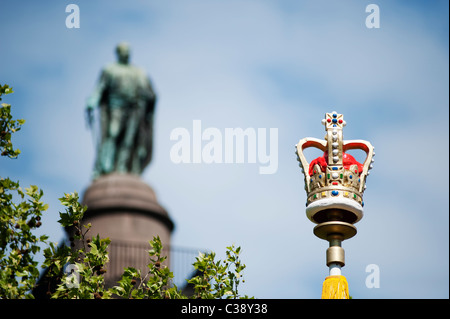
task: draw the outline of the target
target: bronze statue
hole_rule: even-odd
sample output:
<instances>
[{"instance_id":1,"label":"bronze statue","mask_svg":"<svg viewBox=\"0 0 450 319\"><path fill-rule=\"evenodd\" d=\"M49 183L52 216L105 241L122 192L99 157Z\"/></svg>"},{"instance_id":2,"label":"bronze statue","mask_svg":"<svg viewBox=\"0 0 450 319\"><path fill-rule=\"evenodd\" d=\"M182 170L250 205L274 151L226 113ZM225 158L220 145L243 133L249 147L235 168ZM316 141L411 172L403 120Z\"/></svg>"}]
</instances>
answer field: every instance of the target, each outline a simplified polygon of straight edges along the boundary
<instances>
[{"instance_id":1,"label":"bronze statue","mask_svg":"<svg viewBox=\"0 0 450 319\"><path fill-rule=\"evenodd\" d=\"M118 62L108 65L103 69L98 83L93 93L88 100L86 111L88 124L92 130L94 125L94 111L97 106L99 110L100 131L98 135L97 151L94 172L94 177L114 172L140 174L149 163L152 157L153 119L156 97L150 81L143 71L129 63L130 50L128 44L120 43L116 48Z\"/></svg>"}]
</instances>

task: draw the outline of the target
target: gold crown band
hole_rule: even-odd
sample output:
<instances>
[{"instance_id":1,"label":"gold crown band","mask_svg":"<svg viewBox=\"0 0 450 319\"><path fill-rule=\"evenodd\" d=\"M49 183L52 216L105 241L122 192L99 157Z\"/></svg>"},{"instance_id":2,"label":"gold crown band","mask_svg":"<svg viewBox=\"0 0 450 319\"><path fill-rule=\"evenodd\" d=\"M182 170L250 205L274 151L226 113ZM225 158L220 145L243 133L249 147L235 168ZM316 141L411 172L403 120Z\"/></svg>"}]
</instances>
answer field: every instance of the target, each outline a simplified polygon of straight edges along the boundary
<instances>
[{"instance_id":1,"label":"gold crown band","mask_svg":"<svg viewBox=\"0 0 450 319\"><path fill-rule=\"evenodd\" d=\"M313 138L305 138L300 140L296 147L296 153L305 177L305 189L307 193L307 205L316 200L336 196L342 196L354 200L363 206L363 195L366 179L372 166L374 153L374 148L368 141L358 140L344 141L343 138L342 130L346 123L342 114L333 113L326 113L322 122L325 126L326 133L325 140L321 140ZM303 152L308 147L314 147L324 151L324 159L318 158L308 164ZM351 156L345 152L352 149L362 149L367 155L363 164L359 163Z\"/></svg>"}]
</instances>

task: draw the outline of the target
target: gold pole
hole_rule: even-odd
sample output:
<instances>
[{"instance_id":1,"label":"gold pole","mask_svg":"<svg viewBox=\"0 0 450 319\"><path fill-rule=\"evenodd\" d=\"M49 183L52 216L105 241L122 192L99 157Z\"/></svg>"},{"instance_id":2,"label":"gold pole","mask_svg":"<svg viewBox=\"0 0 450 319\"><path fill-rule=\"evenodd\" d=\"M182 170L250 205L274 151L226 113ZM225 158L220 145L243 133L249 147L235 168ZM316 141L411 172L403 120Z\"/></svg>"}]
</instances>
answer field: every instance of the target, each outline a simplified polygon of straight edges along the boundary
<instances>
[{"instance_id":1,"label":"gold pole","mask_svg":"<svg viewBox=\"0 0 450 319\"><path fill-rule=\"evenodd\" d=\"M296 155L305 178L305 189L307 194L306 213L309 220L316 224L314 228L314 233L318 238L329 241L329 247L326 253L326 263L329 268L329 276L325 278L322 290L322 299L349 299L349 293L347 280L341 273L341 269L345 264L345 253L341 245L343 241L356 235L357 231L354 224L363 218L363 194L367 177L372 166L374 153L374 148L369 142L361 140L343 141L343 128L346 124L342 114L334 112L325 114L325 119L321 121L325 126L326 134L324 140L309 137L301 139L296 146ZM315 147L324 152L323 156L315 159L309 163L302 152L309 147ZM347 151L353 149L359 149L364 151L367 155L363 164L357 162Z\"/></svg>"}]
</instances>

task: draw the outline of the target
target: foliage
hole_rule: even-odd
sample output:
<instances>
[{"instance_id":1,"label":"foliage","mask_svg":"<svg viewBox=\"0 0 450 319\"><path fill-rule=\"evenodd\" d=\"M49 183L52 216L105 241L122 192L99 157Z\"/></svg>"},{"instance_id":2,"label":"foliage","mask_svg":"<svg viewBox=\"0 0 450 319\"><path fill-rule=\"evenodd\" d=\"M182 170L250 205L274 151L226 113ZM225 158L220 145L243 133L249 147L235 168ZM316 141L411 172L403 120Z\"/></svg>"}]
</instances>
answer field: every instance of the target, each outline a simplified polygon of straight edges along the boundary
<instances>
[{"instance_id":1,"label":"foliage","mask_svg":"<svg viewBox=\"0 0 450 319\"><path fill-rule=\"evenodd\" d=\"M26 298L31 296L29 292L39 277L39 270L34 258L40 249L39 244L48 240L46 235L38 237L32 232L41 226L41 214L49 207L40 200L44 191L33 185L23 191L18 182L14 182L8 178L0 178L0 294L0 298ZM20 130L20 126L26 121L22 120L12 120L11 105L2 103L0 110L0 149L1 155L11 158L15 158L20 154L20 150L15 150L11 141L11 134ZM0 85L0 101L2 95L12 93L12 89L7 85ZM22 201L18 203L14 203L13 197L19 197Z\"/></svg>"},{"instance_id":2,"label":"foliage","mask_svg":"<svg viewBox=\"0 0 450 319\"><path fill-rule=\"evenodd\" d=\"M24 124L25 120L21 119L17 120L12 120L11 109L11 104L2 103L0 110L0 152L1 156L7 156L11 158L16 158L20 154L20 150L14 150L11 140L11 134L16 132L20 130L20 126ZM4 94L9 94L14 92L7 84L2 86L0 83L0 101L2 100L1 96Z\"/></svg>"},{"instance_id":3,"label":"foliage","mask_svg":"<svg viewBox=\"0 0 450 319\"><path fill-rule=\"evenodd\" d=\"M51 246L44 251L46 258L45 266L51 268L53 276L61 274L63 270L62 265L67 264L72 265L77 275L67 272L62 275L61 280L52 298L87 298L106 299L115 297L133 299L174 299L187 298L172 282L173 274L164 263L168 256L162 256L163 247L159 236L154 237L150 242L148 271L142 275L141 270L130 267L125 268L121 277L116 286L106 289L103 275L106 271L105 267L108 260L107 245L111 243L109 239L100 239L98 235L90 240L87 235L92 225L83 225L81 220L86 209L78 203L78 193L71 193L59 199L66 208L66 213L61 213L59 222L65 227L74 227L75 231L74 238L71 238L72 246L80 248L74 249L64 248L60 251L54 251ZM240 247L230 246L226 252L227 258L224 262L215 260L215 253L204 254L200 253L193 265L201 274L189 280L194 286L195 293L193 298L239 298L238 288L245 265L239 260Z\"/></svg>"},{"instance_id":4,"label":"foliage","mask_svg":"<svg viewBox=\"0 0 450 319\"><path fill-rule=\"evenodd\" d=\"M46 210L48 206L39 201L44 193L35 186L31 186L23 192L18 183L7 179L0 179L0 203L1 207L0 216L0 298L20 298L31 297L29 292L34 286L39 276L39 270L34 257L40 250L39 244L47 240L47 236L44 235L39 237L33 234L33 230L41 226L41 218L42 212ZM16 192L22 200L26 195L27 199L17 204L12 202L12 192Z\"/></svg>"},{"instance_id":5,"label":"foliage","mask_svg":"<svg viewBox=\"0 0 450 319\"><path fill-rule=\"evenodd\" d=\"M226 253L227 257L225 261L215 261L216 254L214 252L207 254L200 253L194 265L195 269L199 270L203 274L190 279L188 282L194 285L195 295L198 298L222 298L224 297L228 299L233 298L235 299L239 297L238 291L238 287L242 277L242 271L246 268L245 264L242 264L239 258L241 247L235 248L233 244L232 246L228 247ZM244 298L248 298L246 295Z\"/></svg>"},{"instance_id":6,"label":"foliage","mask_svg":"<svg viewBox=\"0 0 450 319\"><path fill-rule=\"evenodd\" d=\"M171 288L171 280L173 277L173 273L162 263L168 258L165 256L161 256L162 246L159 236L153 238L149 243L151 248L148 252L150 258L150 262L148 265L149 270L143 278L140 270L130 267L126 268L119 283L119 286L114 287L111 289L116 295L124 298L139 299L172 299L185 298L174 284Z\"/></svg>"},{"instance_id":7,"label":"foliage","mask_svg":"<svg viewBox=\"0 0 450 319\"><path fill-rule=\"evenodd\" d=\"M65 298L93 299L103 295L104 291L104 281L105 265L108 261L107 247L110 242L110 239L101 239L98 235L91 238L87 237L87 234L90 229L91 225L82 225L81 221L84 213L88 207L80 205L78 195L76 192L71 194L66 194L59 199L62 205L66 207L66 213L60 213L60 219L58 222L64 227L74 229L74 235L70 239L71 243L71 247L65 246L56 247L54 244L44 250L45 261L43 266L48 268L48 276L59 279L58 287L54 293L49 292L52 298Z\"/></svg>"},{"instance_id":8,"label":"foliage","mask_svg":"<svg viewBox=\"0 0 450 319\"><path fill-rule=\"evenodd\" d=\"M126 268L116 286L106 289L104 276L109 259L107 249L110 242L108 238L102 240L99 235L88 237L91 225L82 225L82 219L87 207L80 204L77 192L66 194L59 199L66 212L60 212L60 226L74 230L70 246L47 242L48 236L37 237L33 232L41 226L41 215L48 209L48 205L42 202L43 191L33 185L23 191L18 182L14 182L7 178L0 178L0 299L14 299L33 298L32 289L36 287L39 277L39 267L35 257L43 244L47 246L43 251L45 259L41 267L47 268L46 275L57 283L55 291L48 291L49 297L57 299L98 299L121 298L146 299L164 299L187 298L172 282L173 274L164 263L167 257L162 255L162 245L159 237L154 237L150 242L148 271L143 275L139 269ZM241 298L238 293L238 287L242 279L242 271L246 268L239 259L240 247L229 246L226 252L227 258L223 261L215 261L215 253L199 254L194 266L201 274L187 281L194 286L194 298ZM11 114L11 105L2 103L0 117L0 151L2 156L15 158L20 154L20 150L15 150L11 141L11 134L19 131L25 120L14 120ZM0 85L0 101L2 95L12 93L12 89L7 85ZM14 202L18 197L19 203Z\"/></svg>"}]
</instances>

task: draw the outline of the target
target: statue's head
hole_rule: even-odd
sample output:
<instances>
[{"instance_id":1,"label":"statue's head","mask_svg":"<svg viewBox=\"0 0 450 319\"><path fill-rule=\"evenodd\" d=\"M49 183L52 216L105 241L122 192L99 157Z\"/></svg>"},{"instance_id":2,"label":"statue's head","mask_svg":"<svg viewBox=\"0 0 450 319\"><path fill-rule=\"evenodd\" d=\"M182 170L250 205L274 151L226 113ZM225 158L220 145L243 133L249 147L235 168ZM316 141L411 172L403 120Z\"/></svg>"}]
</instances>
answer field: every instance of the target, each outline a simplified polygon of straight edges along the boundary
<instances>
[{"instance_id":1,"label":"statue's head","mask_svg":"<svg viewBox=\"0 0 450 319\"><path fill-rule=\"evenodd\" d=\"M125 42L122 42L117 45L116 50L117 58L119 62L120 63L124 64L128 64L129 60L130 51L129 44Z\"/></svg>"}]
</instances>

